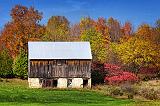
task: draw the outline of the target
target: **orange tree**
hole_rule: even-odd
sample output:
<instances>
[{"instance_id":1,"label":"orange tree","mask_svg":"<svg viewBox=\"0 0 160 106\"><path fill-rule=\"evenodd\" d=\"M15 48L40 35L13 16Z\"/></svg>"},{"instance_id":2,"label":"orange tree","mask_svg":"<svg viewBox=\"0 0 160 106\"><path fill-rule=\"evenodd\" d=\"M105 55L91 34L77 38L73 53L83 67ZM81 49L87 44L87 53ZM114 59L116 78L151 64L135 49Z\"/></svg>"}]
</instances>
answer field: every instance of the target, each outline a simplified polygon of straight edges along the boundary
<instances>
[{"instance_id":1,"label":"orange tree","mask_svg":"<svg viewBox=\"0 0 160 106\"><path fill-rule=\"evenodd\" d=\"M39 22L42 18L42 13L38 12L38 10L36 10L32 7L28 8L24 6L18 5L16 5L13 9L12 7L11 13L10 15L12 19L5 25L3 31L2 29L1 38L1 42L3 43L1 48L7 48L12 57L14 57L14 58L19 54L19 50L21 49L25 49L23 50L27 51L28 43L29 40L40 40L42 37L45 31L44 27L39 24Z\"/></svg>"}]
</instances>

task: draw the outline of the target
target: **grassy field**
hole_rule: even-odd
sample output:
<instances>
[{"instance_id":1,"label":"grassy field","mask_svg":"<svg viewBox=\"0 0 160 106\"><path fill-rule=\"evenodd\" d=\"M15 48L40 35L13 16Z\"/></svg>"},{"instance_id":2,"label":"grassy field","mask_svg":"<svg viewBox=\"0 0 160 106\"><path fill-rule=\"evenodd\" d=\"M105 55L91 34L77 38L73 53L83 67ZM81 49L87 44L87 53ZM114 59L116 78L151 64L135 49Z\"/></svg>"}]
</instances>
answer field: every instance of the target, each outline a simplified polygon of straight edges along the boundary
<instances>
[{"instance_id":1,"label":"grassy field","mask_svg":"<svg viewBox=\"0 0 160 106\"><path fill-rule=\"evenodd\" d=\"M4 80L0 82L0 106L152 106L158 106L160 105L159 102L153 101L155 102L147 101L136 101L124 99L117 99L109 97L97 92L89 90L80 90L58 89L30 89L28 88L28 84L26 80L10 79L5 80L3 79Z\"/></svg>"}]
</instances>

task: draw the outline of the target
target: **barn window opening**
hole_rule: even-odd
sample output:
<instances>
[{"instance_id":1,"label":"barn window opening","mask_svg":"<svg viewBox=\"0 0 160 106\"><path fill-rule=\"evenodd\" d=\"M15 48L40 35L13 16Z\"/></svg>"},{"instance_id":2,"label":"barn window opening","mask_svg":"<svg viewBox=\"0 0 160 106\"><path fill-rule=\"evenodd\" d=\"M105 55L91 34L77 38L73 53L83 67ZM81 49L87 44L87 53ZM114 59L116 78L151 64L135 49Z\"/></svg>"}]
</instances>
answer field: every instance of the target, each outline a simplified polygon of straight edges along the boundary
<instances>
[{"instance_id":1,"label":"barn window opening","mask_svg":"<svg viewBox=\"0 0 160 106\"><path fill-rule=\"evenodd\" d=\"M68 79L67 82L67 87L72 87L72 79Z\"/></svg>"},{"instance_id":2,"label":"barn window opening","mask_svg":"<svg viewBox=\"0 0 160 106\"><path fill-rule=\"evenodd\" d=\"M88 80L84 79L86 80L83 80L83 88L87 87L88 85Z\"/></svg>"},{"instance_id":3,"label":"barn window opening","mask_svg":"<svg viewBox=\"0 0 160 106\"><path fill-rule=\"evenodd\" d=\"M53 80L53 87L57 87L58 81L57 80Z\"/></svg>"}]
</instances>

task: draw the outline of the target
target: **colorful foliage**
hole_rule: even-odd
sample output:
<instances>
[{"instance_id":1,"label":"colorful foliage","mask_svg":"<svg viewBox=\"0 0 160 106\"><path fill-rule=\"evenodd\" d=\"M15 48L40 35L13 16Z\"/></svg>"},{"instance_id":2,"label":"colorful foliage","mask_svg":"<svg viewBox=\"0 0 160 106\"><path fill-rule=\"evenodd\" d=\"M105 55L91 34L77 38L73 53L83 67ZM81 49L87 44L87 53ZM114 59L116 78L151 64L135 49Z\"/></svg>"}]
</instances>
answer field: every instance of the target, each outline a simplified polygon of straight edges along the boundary
<instances>
[{"instance_id":1,"label":"colorful foliage","mask_svg":"<svg viewBox=\"0 0 160 106\"><path fill-rule=\"evenodd\" d=\"M157 20L155 26L151 26L147 24L143 24L138 27L137 30L133 30L132 23L128 22L125 22L124 25L117 20L113 18L106 19L101 17L96 20L89 17L82 18L79 23L74 23L76 24L71 25L67 18L64 16L52 16L48 21L46 26L39 25L42 18L42 13L32 7L29 8L21 5L17 5L12 8L10 13L11 19L8 23L7 22L1 32L0 39L0 52L4 55L0 56L1 60L2 66L6 66L6 64L12 65L9 57L10 55L12 59L17 59L20 54L21 49L25 50L27 56L28 45L28 41L89 41L91 45L92 54L93 58L93 62L98 62L98 64L109 63L111 64L105 64L105 69L109 69L109 75L105 78L112 79L119 79L120 82L130 78L134 80L137 77L132 73L128 72L124 72L119 66L112 64L121 64L125 66L125 70L129 70L133 72L138 72L142 74L145 73L150 73L157 74L159 69L159 74L160 72L160 20ZM100 70L104 69L97 69L97 67L92 67L92 71L98 71L97 76L102 74L102 78L104 73ZM3 54L4 49L8 51L6 55ZM3 58L7 58L9 60L2 61ZM26 76L27 71L24 71L23 75ZM11 69L7 67L8 71ZM21 74L21 70L19 69L19 70Z\"/></svg>"},{"instance_id":2,"label":"colorful foliage","mask_svg":"<svg viewBox=\"0 0 160 106\"><path fill-rule=\"evenodd\" d=\"M85 31L84 31L81 36L82 41L89 41L91 45L91 48L93 57L93 61L99 61L101 63L105 62L107 58L106 59L107 55L107 50L105 41L106 43L106 41L103 37L103 35L95 30L96 29L90 29Z\"/></svg>"},{"instance_id":3,"label":"colorful foliage","mask_svg":"<svg viewBox=\"0 0 160 106\"><path fill-rule=\"evenodd\" d=\"M69 35L69 22L66 17L62 16L52 16L48 21L46 28L47 32L47 36L50 38L47 40L58 41L63 41L67 40L67 38Z\"/></svg>"},{"instance_id":4,"label":"colorful foliage","mask_svg":"<svg viewBox=\"0 0 160 106\"><path fill-rule=\"evenodd\" d=\"M42 18L42 13L40 13L32 7L28 8L24 6L18 5L16 5L11 11L11 16L12 20L5 25L3 31L2 29L1 38L2 44L0 46L3 46L0 48L7 48L12 57L14 58L19 54L19 50L22 49L26 50L27 52L28 46L28 41L31 40L40 40L45 31L43 26L40 25L39 22Z\"/></svg>"},{"instance_id":5,"label":"colorful foliage","mask_svg":"<svg viewBox=\"0 0 160 106\"><path fill-rule=\"evenodd\" d=\"M160 51L156 44L155 44L152 42L148 40L146 40L140 39L136 37L133 37L131 38L126 42L119 44L118 43L115 47L115 51L118 55L119 57L122 61L124 65L133 65L138 66L135 68L139 69L141 67L159 67L160 59L159 60L160 56L159 58Z\"/></svg>"},{"instance_id":6,"label":"colorful foliage","mask_svg":"<svg viewBox=\"0 0 160 106\"><path fill-rule=\"evenodd\" d=\"M108 71L108 73L104 79L105 83L109 84L113 84L111 85L116 84L121 84L127 82L133 83L138 81L138 78L135 74L128 71L125 71L121 70L121 67L113 64L104 64L104 68Z\"/></svg>"}]
</instances>

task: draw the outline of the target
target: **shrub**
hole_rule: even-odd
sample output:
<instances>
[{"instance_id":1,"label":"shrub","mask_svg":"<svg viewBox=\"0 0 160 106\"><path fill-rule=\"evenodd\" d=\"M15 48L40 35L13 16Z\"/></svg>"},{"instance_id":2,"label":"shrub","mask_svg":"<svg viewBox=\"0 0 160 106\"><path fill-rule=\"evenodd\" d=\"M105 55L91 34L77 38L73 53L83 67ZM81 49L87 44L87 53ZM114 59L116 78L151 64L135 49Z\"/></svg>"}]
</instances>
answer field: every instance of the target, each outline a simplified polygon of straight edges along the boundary
<instances>
[{"instance_id":1,"label":"shrub","mask_svg":"<svg viewBox=\"0 0 160 106\"><path fill-rule=\"evenodd\" d=\"M117 95L122 96L123 94L123 93L120 88L114 88L116 89L112 89L111 94L113 96L119 96Z\"/></svg>"},{"instance_id":2,"label":"shrub","mask_svg":"<svg viewBox=\"0 0 160 106\"><path fill-rule=\"evenodd\" d=\"M138 73L138 75L140 78L141 79L145 81L147 81L158 76L158 69L156 68L148 68L150 67L146 68L148 67L143 67L142 69L141 67Z\"/></svg>"},{"instance_id":3,"label":"shrub","mask_svg":"<svg viewBox=\"0 0 160 106\"><path fill-rule=\"evenodd\" d=\"M134 83L138 81L138 77L134 74L130 72L121 72L121 74L113 76L109 76L105 77L105 82L112 85L115 84L120 84L128 82Z\"/></svg>"},{"instance_id":4,"label":"shrub","mask_svg":"<svg viewBox=\"0 0 160 106\"><path fill-rule=\"evenodd\" d=\"M134 83L138 81L138 77L133 73L121 70L121 67L119 66L117 66L113 64L106 64L105 63L104 68L108 70L108 74L105 78L104 81L108 84L112 84L110 85L117 84L121 84L127 82L129 82Z\"/></svg>"},{"instance_id":5,"label":"shrub","mask_svg":"<svg viewBox=\"0 0 160 106\"><path fill-rule=\"evenodd\" d=\"M156 100L160 99L159 93L160 93L159 91L152 88L153 89L148 88L144 88L139 91L139 95L143 96L144 98L152 100Z\"/></svg>"},{"instance_id":6,"label":"shrub","mask_svg":"<svg viewBox=\"0 0 160 106\"><path fill-rule=\"evenodd\" d=\"M121 84L121 89L126 95L127 93L128 99L133 99L135 94L137 94L137 92L135 88L129 83L127 83L122 85Z\"/></svg>"},{"instance_id":7,"label":"shrub","mask_svg":"<svg viewBox=\"0 0 160 106\"><path fill-rule=\"evenodd\" d=\"M22 78L27 78L27 72L28 64L28 60L27 55L24 50L21 50L19 55L15 58L13 65L13 71L16 76Z\"/></svg>"},{"instance_id":8,"label":"shrub","mask_svg":"<svg viewBox=\"0 0 160 106\"><path fill-rule=\"evenodd\" d=\"M8 50L5 50L1 52L0 55L0 77L13 77L14 76L13 73L12 68L13 60L9 55L7 51Z\"/></svg>"},{"instance_id":9,"label":"shrub","mask_svg":"<svg viewBox=\"0 0 160 106\"><path fill-rule=\"evenodd\" d=\"M133 99L134 97L135 96L131 93L128 94L128 99Z\"/></svg>"}]
</instances>

